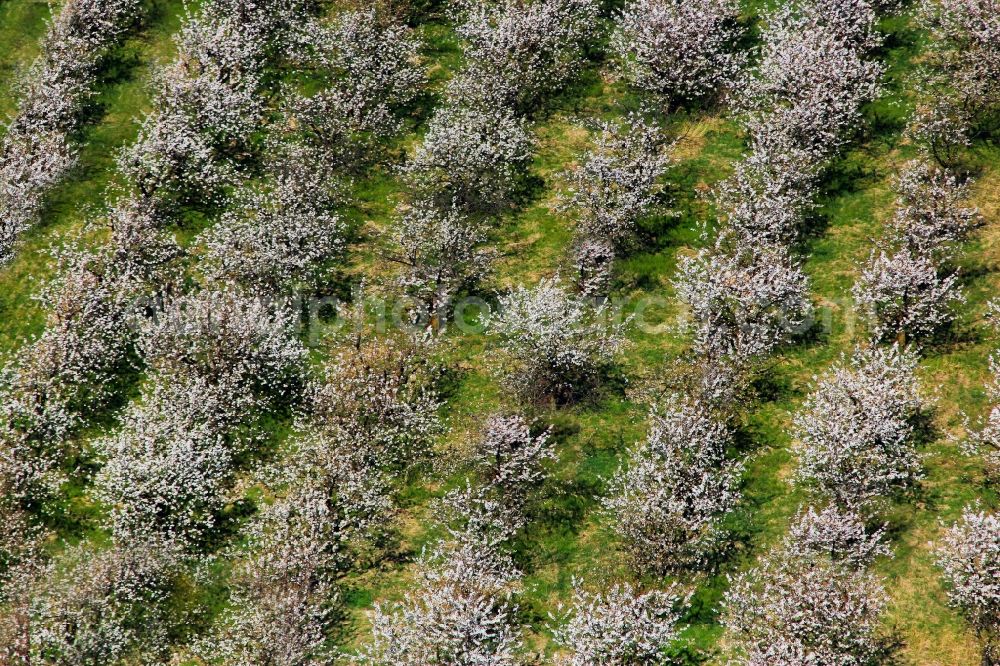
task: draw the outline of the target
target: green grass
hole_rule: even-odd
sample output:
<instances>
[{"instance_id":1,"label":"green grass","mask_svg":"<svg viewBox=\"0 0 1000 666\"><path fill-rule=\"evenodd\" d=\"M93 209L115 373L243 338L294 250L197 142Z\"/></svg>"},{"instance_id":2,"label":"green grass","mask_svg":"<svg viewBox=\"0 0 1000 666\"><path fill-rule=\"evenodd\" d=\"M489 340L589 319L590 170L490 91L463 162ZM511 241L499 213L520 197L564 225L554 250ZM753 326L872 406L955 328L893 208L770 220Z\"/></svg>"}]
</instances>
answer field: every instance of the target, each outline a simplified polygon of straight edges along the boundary
<instances>
[{"instance_id":1,"label":"green grass","mask_svg":"<svg viewBox=\"0 0 1000 666\"><path fill-rule=\"evenodd\" d=\"M850 349L864 334L850 318L849 296L858 268L892 211L891 182L900 165L915 154L900 134L910 102L906 80L923 45L905 17L886 21L889 93L867 111L869 129L831 167L818 213L818 231L801 249L816 301L828 322L821 334L779 352L766 370L771 391L743 416L740 437L747 468L743 506L730 518L734 546L716 574L694 582L696 590L687 633L693 645L711 655L722 637L716 614L728 574L749 566L764 548L780 539L806 495L788 482L795 463L789 427L815 376ZM965 504L980 498L995 507L997 497L985 490L977 462L962 456L950 435L962 434L961 412L980 415L988 408L982 388L989 375L986 359L997 344L980 319L987 301L1000 285L1000 148L977 145L976 159L982 168L975 196L989 223L961 260L968 302L955 338L925 350L920 374L928 391L936 393L936 439L926 446L927 477L915 499L893 508L888 517L896 556L877 565L893 597L886 624L900 632L907 662L920 666L970 666L978 662L974 641L960 618L948 608L928 544ZM621 371L628 384L611 386L576 405L559 409L538 407L533 415L552 428L559 455L534 522L516 543L515 558L526 575L521 607L533 650L548 650L548 613L568 599L573 575L597 584L632 578L596 500L632 445L646 434L645 394L662 386L669 365L689 344L682 331L668 325L657 334L633 328ZM51 273L46 248L70 239L103 205L113 182L113 155L135 135L137 120L149 106L145 82L151 63L169 58L182 2L163 1L152 24L122 50L123 71L100 89L100 120L83 131L80 168L51 195L42 223L28 234L16 262L0 271L0 353L15 353L24 337L39 333L45 314L31 296ZM524 206L498 223L493 240L502 255L492 289L497 290L569 271L567 257L573 235L573 219L557 210L562 174L589 144L584 120L619 117L635 103L629 91L606 81L595 65L535 123L538 150L531 173L542 184ZM727 175L744 150L744 138L733 120L713 114L684 113L669 120L680 141L668 185L676 215L647 220L635 250L618 263L614 296L633 305L645 298L655 303L644 315L648 323L673 324L680 310L671 283L679 256L701 245L699 225L713 221L705 193ZM411 559L435 536L428 506L458 479L419 479L404 493L399 556L347 578L348 646L364 640L367 611L375 601L398 599L411 580ZM448 336L443 354L454 375L444 413L450 429L441 450L469 442L486 414L512 405L486 369L490 342L483 334ZM345 215L359 228L345 271L348 280L366 279L377 289L391 278L394 267L380 257L396 204L405 199L405 188L391 168L381 168L356 180ZM44 4L10 0L0 4L0 43L11 45L0 53L0 104L10 104L5 93L13 67L30 59L46 12ZM461 62L453 30L443 24L420 25L433 83L439 87ZM412 148L436 99L431 96L413 110L411 134L396 147L400 153ZM191 596L215 612L225 604L223 591L215 588ZM313 349L318 364L329 352L327 345ZM222 563L214 580L224 580L227 571ZM274 430L287 432L287 419Z\"/></svg>"},{"instance_id":2,"label":"green grass","mask_svg":"<svg viewBox=\"0 0 1000 666\"><path fill-rule=\"evenodd\" d=\"M0 73L0 117L9 117L17 108L17 86L20 76L39 53L40 38L45 32L50 14L48 3L32 0L7 0L0 3Z\"/></svg>"}]
</instances>

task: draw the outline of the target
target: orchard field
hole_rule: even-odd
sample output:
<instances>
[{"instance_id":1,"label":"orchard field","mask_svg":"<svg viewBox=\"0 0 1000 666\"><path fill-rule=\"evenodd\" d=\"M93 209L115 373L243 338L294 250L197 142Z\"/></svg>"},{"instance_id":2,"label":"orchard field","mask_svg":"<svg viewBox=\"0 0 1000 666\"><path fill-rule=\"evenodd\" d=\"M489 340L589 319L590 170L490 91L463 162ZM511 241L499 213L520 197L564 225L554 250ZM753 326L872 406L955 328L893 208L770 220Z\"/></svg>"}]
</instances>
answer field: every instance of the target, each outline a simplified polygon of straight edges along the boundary
<instances>
[{"instance_id":1,"label":"orchard field","mask_svg":"<svg viewBox=\"0 0 1000 666\"><path fill-rule=\"evenodd\" d=\"M0 0L0 528L0 665L57 664L527 666L531 665L962 666L1000 663L1000 354L1000 201L1000 4L992 0L143 0Z\"/></svg>"}]
</instances>

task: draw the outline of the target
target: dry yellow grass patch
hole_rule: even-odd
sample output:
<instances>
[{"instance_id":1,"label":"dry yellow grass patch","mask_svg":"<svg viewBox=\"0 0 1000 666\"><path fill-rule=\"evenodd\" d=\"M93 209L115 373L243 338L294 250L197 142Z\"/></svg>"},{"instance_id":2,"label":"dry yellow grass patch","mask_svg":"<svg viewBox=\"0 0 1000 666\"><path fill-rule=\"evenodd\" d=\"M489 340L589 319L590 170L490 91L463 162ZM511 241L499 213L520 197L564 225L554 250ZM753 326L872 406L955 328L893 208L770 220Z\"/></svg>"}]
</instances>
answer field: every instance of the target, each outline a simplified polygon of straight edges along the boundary
<instances>
[{"instance_id":1,"label":"dry yellow grass patch","mask_svg":"<svg viewBox=\"0 0 1000 666\"><path fill-rule=\"evenodd\" d=\"M710 131L716 131L722 128L723 120L717 117L700 118L697 122L684 124L681 129L674 153L674 157L679 160L693 159L699 156L707 143L706 137Z\"/></svg>"},{"instance_id":2,"label":"dry yellow grass patch","mask_svg":"<svg viewBox=\"0 0 1000 666\"><path fill-rule=\"evenodd\" d=\"M972 192L972 203L978 207L984 218L986 224L980 235L983 247L983 257L989 265L1000 262L1000 211L1000 171L991 171L976 182Z\"/></svg>"},{"instance_id":3,"label":"dry yellow grass patch","mask_svg":"<svg viewBox=\"0 0 1000 666\"><path fill-rule=\"evenodd\" d=\"M939 619L947 602L943 591L935 581L934 573L919 566L913 566L904 578L894 579L889 587L892 594L892 605L888 618L889 624L899 630L905 644L902 650L903 662L919 666L978 666L981 656L977 650L974 636L960 624L943 624Z\"/></svg>"}]
</instances>

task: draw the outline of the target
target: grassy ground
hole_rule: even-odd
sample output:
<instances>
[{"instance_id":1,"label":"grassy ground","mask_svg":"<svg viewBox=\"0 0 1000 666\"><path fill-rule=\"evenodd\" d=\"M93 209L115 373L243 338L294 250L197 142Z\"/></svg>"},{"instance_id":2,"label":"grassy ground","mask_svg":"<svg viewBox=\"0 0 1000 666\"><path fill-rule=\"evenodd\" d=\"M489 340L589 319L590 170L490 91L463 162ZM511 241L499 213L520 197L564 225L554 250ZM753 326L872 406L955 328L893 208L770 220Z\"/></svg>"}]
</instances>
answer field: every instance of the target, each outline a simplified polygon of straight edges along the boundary
<instances>
[{"instance_id":1,"label":"grassy ground","mask_svg":"<svg viewBox=\"0 0 1000 666\"><path fill-rule=\"evenodd\" d=\"M51 274L50 248L68 241L103 209L115 177L114 158L117 152L134 138L138 128L137 122L148 107L147 81L151 63L168 59L173 51L171 36L179 25L183 2L179 0L157 0L149 4L151 9L143 29L114 54L103 72L91 115L96 121L84 126L75 138L80 150L78 164L66 180L50 194L39 223L23 236L23 243L14 261L0 272L0 355L14 353L24 339L40 332L45 316L33 298L43 280ZM30 5L47 9L45 3L10 0L0 6L0 31L12 30L25 21L26 9L16 10L17 6ZM16 100L8 94L0 94L5 110L16 107ZM4 49L0 57L14 56L17 52ZM15 23L9 25L3 12L9 12Z\"/></svg>"},{"instance_id":2,"label":"grassy ground","mask_svg":"<svg viewBox=\"0 0 1000 666\"><path fill-rule=\"evenodd\" d=\"M0 112L5 117L16 109L16 85L19 76L37 55L40 44L39 39L44 33L50 15L49 4L35 0L7 0L0 3L0 43L3 47L0 51Z\"/></svg>"},{"instance_id":3,"label":"grassy ground","mask_svg":"<svg viewBox=\"0 0 1000 666\"><path fill-rule=\"evenodd\" d=\"M902 163L916 154L901 138L908 106L906 80L921 49L921 38L904 18L886 20L889 95L867 110L868 129L832 167L825 182L817 233L801 249L824 325L818 335L776 354L767 372L770 390L745 417L742 436L748 456L744 506L732 517L733 548L715 577L690 582L697 586L688 634L693 644L710 655L718 644L717 603L725 587L725 575L751 564L762 548L780 538L805 496L787 481L794 464L788 425L810 386L811 379L862 338L847 300L858 268L892 211L891 181ZM927 477L915 499L892 509L889 521L896 557L878 564L894 601L887 622L903 639L905 662L921 666L964 666L978 663L974 641L960 619L948 609L928 545L965 504L979 497L994 506L996 497L984 489L978 466L960 454L952 435L961 434L961 412L979 415L987 408L983 386L988 377L987 358L996 343L980 320L985 302L1000 284L1000 148L980 141L974 158L982 166L974 196L989 222L960 261L969 301L953 337L925 350L920 374L928 393L936 396L936 438L926 446ZM683 334L673 327L656 334L632 330L632 347L621 363L627 387L615 386L567 409L538 411L539 420L552 426L559 457L536 519L518 543L515 557L527 576L521 612L534 650L546 650L548 613L568 597L573 575L598 584L630 577L595 501L630 444L645 436L645 390L660 385L669 363L687 344ZM23 338L38 332L44 315L31 297L49 272L46 248L71 236L105 201L115 151L135 135L135 121L149 104L144 84L151 63L169 56L182 2L161 0L147 28L123 49L120 68L100 88L100 121L83 131L81 165L52 196L41 225L29 234L16 262L0 272L0 352L15 353ZM589 143L582 119L618 117L635 101L595 65L535 123L538 151L532 171L543 184L523 207L500 224L494 242L503 254L494 286L498 289L565 272L573 221L556 210L559 176ZM669 185L677 215L649 220L636 251L619 262L614 296L634 303L645 297L662 301L645 314L648 322L674 323L679 310L671 284L678 256L701 244L697 225L712 218L703 193L725 176L745 147L737 125L721 114L680 114L670 119L680 139ZM430 539L428 503L455 479L419 483L408 491L401 521L402 556L348 580L353 630L346 643L364 639L365 611L374 600L397 598L407 584L411 557ZM456 378L449 388L445 414L451 429L441 448L463 444L475 430L483 415L505 405L505 397L485 368L489 341L478 335L453 335L445 348ZM361 224L346 273L384 283L391 268L377 257L394 205L405 192L389 168L358 180L349 215ZM43 3L9 0L0 4L0 58L0 110L10 111L9 74L31 57L47 11ZM444 80L460 61L454 36L446 25L422 25L434 81ZM412 146L426 113L421 113L403 147Z\"/></svg>"}]
</instances>

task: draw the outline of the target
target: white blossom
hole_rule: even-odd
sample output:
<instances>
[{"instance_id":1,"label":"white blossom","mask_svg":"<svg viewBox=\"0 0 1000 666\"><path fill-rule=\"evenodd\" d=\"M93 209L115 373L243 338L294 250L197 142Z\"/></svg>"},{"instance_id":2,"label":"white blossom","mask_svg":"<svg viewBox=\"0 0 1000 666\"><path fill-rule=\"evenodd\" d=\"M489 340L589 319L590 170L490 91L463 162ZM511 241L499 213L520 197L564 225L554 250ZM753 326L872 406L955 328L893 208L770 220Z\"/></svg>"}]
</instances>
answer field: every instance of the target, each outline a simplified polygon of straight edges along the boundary
<instances>
[{"instance_id":1,"label":"white blossom","mask_svg":"<svg viewBox=\"0 0 1000 666\"><path fill-rule=\"evenodd\" d=\"M114 663L131 658L147 663L167 657L168 634L173 622L166 605L173 581L179 574L179 560L176 549L168 542L155 541L113 546L103 551L84 545L72 547L50 566L33 593L30 606L31 661L62 666L84 666L97 663Z\"/></svg>"},{"instance_id":2,"label":"white blossom","mask_svg":"<svg viewBox=\"0 0 1000 666\"><path fill-rule=\"evenodd\" d=\"M873 340L880 341L896 339L900 337L922 338L932 336L953 321L956 314L956 306L964 301L964 296L960 290L955 273L945 273L932 258L919 255L907 248L894 251L874 250L865 264L852 291L852 295L867 323Z\"/></svg>"},{"instance_id":3,"label":"white blossom","mask_svg":"<svg viewBox=\"0 0 1000 666\"><path fill-rule=\"evenodd\" d=\"M548 430L534 437L528 422L521 415L498 415L488 418L481 434L474 446L472 454L472 463L479 472L482 482L497 489L504 504L516 506L523 504L529 492L544 479L543 462L555 458Z\"/></svg>"},{"instance_id":4,"label":"white blossom","mask_svg":"<svg viewBox=\"0 0 1000 666\"><path fill-rule=\"evenodd\" d=\"M822 2L809 4L806 10L786 8L772 15L765 41L764 58L758 69L745 81L738 102L746 110L751 153L737 164L733 175L721 183L716 198L730 229L747 243L789 244L797 240L816 205L819 178L828 162L858 124L861 104L878 95L880 70L864 59L862 49L826 26L827 19L836 23L838 11ZM844 6L867 7L863 2L845 2Z\"/></svg>"},{"instance_id":5,"label":"white blossom","mask_svg":"<svg viewBox=\"0 0 1000 666\"><path fill-rule=\"evenodd\" d=\"M503 546L513 540L527 524L527 518L521 507L511 507L506 504L503 497L493 488L485 485L474 485L467 479L465 485L449 491L434 507L437 520L456 538L472 538L477 542L493 548Z\"/></svg>"},{"instance_id":6,"label":"white blossom","mask_svg":"<svg viewBox=\"0 0 1000 666\"><path fill-rule=\"evenodd\" d=\"M232 413L243 414L288 400L300 386L305 352L295 333L291 314L263 300L227 290L201 292L176 298L152 319L143 322L140 330L139 349L150 368L178 379L189 377L203 379L225 395Z\"/></svg>"},{"instance_id":7,"label":"white blossom","mask_svg":"<svg viewBox=\"0 0 1000 666\"><path fill-rule=\"evenodd\" d=\"M471 471L476 475L477 487L468 480L465 486L447 493L442 502L445 521L460 525L460 530L476 535L485 542L500 544L514 536L528 521L527 511L533 496L545 478L544 462L556 459L547 431L532 437L529 425L522 415L496 415L490 417L473 445L468 462Z\"/></svg>"},{"instance_id":8,"label":"white blossom","mask_svg":"<svg viewBox=\"0 0 1000 666\"><path fill-rule=\"evenodd\" d=\"M324 92L326 103L334 107L352 134L365 134L376 141L391 137L402 127L401 111L418 97L426 77L417 62L419 43L412 29L395 23L373 8L341 12L332 25L313 24L307 27L307 39L312 51L308 62L327 69L332 80L330 89Z\"/></svg>"},{"instance_id":9,"label":"white blossom","mask_svg":"<svg viewBox=\"0 0 1000 666\"><path fill-rule=\"evenodd\" d=\"M22 499L43 499L61 483L60 463L66 454L66 439L85 423L85 418L116 394L118 375L128 369L134 340L127 305L117 300L115 283L102 273L99 262L92 255L71 251L61 257L63 276L51 283L42 296L49 308L46 329L40 337L22 350L19 361L6 368L0 378L0 476L12 485L11 491Z\"/></svg>"},{"instance_id":10,"label":"white blossom","mask_svg":"<svg viewBox=\"0 0 1000 666\"><path fill-rule=\"evenodd\" d=\"M0 506L0 568L0 601L4 605L0 615L0 659L11 664L26 663L30 658L31 642L30 627L31 623L30 606L33 588L45 570L44 546L51 533L39 527L29 514L7 499Z\"/></svg>"},{"instance_id":11,"label":"white blossom","mask_svg":"<svg viewBox=\"0 0 1000 666\"><path fill-rule=\"evenodd\" d=\"M204 292L174 299L156 318L143 322L138 346L152 374L148 390L126 411L121 431L97 443L105 461L97 482L98 494L110 508L110 529L121 538L133 539L150 533L174 537L188 544L202 539L224 505L235 467L235 459L248 434L247 429L268 410L293 398L300 385L304 351L294 334L288 314L233 292Z\"/></svg>"},{"instance_id":12,"label":"white blossom","mask_svg":"<svg viewBox=\"0 0 1000 666\"><path fill-rule=\"evenodd\" d=\"M859 568L867 567L877 557L887 557L892 554L885 540L885 528L869 531L861 517L850 511L845 511L832 504L818 510L814 506L798 511L784 545L790 552L803 556L810 554L828 556L831 560Z\"/></svg>"},{"instance_id":13,"label":"white blossom","mask_svg":"<svg viewBox=\"0 0 1000 666\"><path fill-rule=\"evenodd\" d=\"M739 414L741 409L748 405L752 394L752 365L738 364L727 358L713 359L693 355L686 358L680 358L671 365L671 379L676 382L678 391L701 403L709 411L718 415L723 421L727 421Z\"/></svg>"},{"instance_id":14,"label":"white blossom","mask_svg":"<svg viewBox=\"0 0 1000 666\"><path fill-rule=\"evenodd\" d=\"M232 581L234 589L231 605L220 620L224 625L210 638L197 647L208 663L216 663L228 666L248 666L265 663L278 664L320 664L332 650L328 647L329 635L336 620L335 609L336 590L319 570L315 560L320 543L292 543L287 547L276 546L274 551L263 551L239 565Z\"/></svg>"},{"instance_id":15,"label":"white blossom","mask_svg":"<svg viewBox=\"0 0 1000 666\"><path fill-rule=\"evenodd\" d=\"M416 562L416 588L405 593L402 601L394 604L377 604L372 616L373 638L355 658L360 663L382 666L426 666L433 664L456 666L514 666L522 663L523 643L515 623L516 608L513 597L520 590L520 575L509 558L474 540L438 543Z\"/></svg>"},{"instance_id":16,"label":"white blossom","mask_svg":"<svg viewBox=\"0 0 1000 666\"><path fill-rule=\"evenodd\" d=\"M983 664L993 664L1000 656L1000 522L995 515L988 514L974 507L965 507L961 520L949 528L937 546L937 559L948 587L950 601L968 620L982 645L983 653Z\"/></svg>"},{"instance_id":17,"label":"white blossom","mask_svg":"<svg viewBox=\"0 0 1000 666\"><path fill-rule=\"evenodd\" d=\"M272 176L265 187L247 187L235 195L235 206L224 212L219 222L201 236L205 257L202 269L209 281L221 285L234 284L261 294L278 294L316 287L333 260L340 255L345 245L346 225L333 211L336 191L332 174L325 167L325 154L314 150L293 148L271 167Z\"/></svg>"},{"instance_id":18,"label":"white blossom","mask_svg":"<svg viewBox=\"0 0 1000 666\"><path fill-rule=\"evenodd\" d=\"M287 486L278 499L264 506L248 530L248 548L235 566L229 605L217 621L213 633L198 643L195 650L211 663L251 666L258 663L301 664L325 663L333 656L332 641L341 613L339 578L385 530L393 509L387 483L378 470L372 469L359 452L324 436L314 423L307 423L308 432L297 438L291 454L273 472L274 481Z\"/></svg>"},{"instance_id":19,"label":"white blossom","mask_svg":"<svg viewBox=\"0 0 1000 666\"><path fill-rule=\"evenodd\" d=\"M554 640L566 651L556 656L556 663L565 666L657 666L668 663L663 652L678 641L680 615L675 609L685 597L674 587L664 591L655 590L641 593L628 584L616 584L605 592L590 593L574 580L573 600L563 624L554 629Z\"/></svg>"},{"instance_id":20,"label":"white blossom","mask_svg":"<svg viewBox=\"0 0 1000 666\"><path fill-rule=\"evenodd\" d=\"M178 58L155 73L154 85L155 105L169 114L181 116L189 123L192 130L204 136L215 146L228 142L245 143L259 121L264 108L258 93L263 84L264 42L255 29L259 26L247 21L237 12L221 11L220 3L210 3L200 14L188 16L175 38L178 51Z\"/></svg>"},{"instance_id":21,"label":"white blossom","mask_svg":"<svg viewBox=\"0 0 1000 666\"><path fill-rule=\"evenodd\" d=\"M914 113L906 129L906 136L921 148L941 166L951 166L957 163L963 150L971 145L971 121L960 100L950 99L942 88L946 85L940 81L947 77L927 75L923 84L917 84L922 96L918 99Z\"/></svg>"},{"instance_id":22,"label":"white blossom","mask_svg":"<svg viewBox=\"0 0 1000 666\"><path fill-rule=\"evenodd\" d=\"M284 664L320 664L332 656L331 639L336 626L340 599L337 578L347 565L347 545L364 528L371 517L360 516L353 502L356 490L368 485L369 479L344 466L342 478L326 478L329 487L311 474L299 479L288 494L264 508L249 530L248 554L235 565L230 602L211 637L198 647L208 661L235 666L250 666L263 663Z\"/></svg>"},{"instance_id":23,"label":"white blossom","mask_svg":"<svg viewBox=\"0 0 1000 666\"><path fill-rule=\"evenodd\" d=\"M817 185L820 168L811 155L797 146L779 128L761 127L757 137L752 140L750 153L736 164L732 175L721 183L716 194L717 203L725 215L727 227L750 242L763 242L769 244L786 244L797 240L802 232L804 223L816 207ZM772 129L776 136L763 137L759 134Z\"/></svg>"},{"instance_id":24,"label":"white blossom","mask_svg":"<svg viewBox=\"0 0 1000 666\"><path fill-rule=\"evenodd\" d=\"M217 196L220 189L234 179L235 157L245 156L263 118L264 66L282 58L283 45L308 10L305 0L283 0L271 3L248 3L231 0L217 0L205 4L197 14L187 14L176 39L178 58L155 72L154 110L144 119L137 140L119 155L119 168L140 194L166 205Z\"/></svg>"},{"instance_id":25,"label":"white blossom","mask_svg":"<svg viewBox=\"0 0 1000 666\"><path fill-rule=\"evenodd\" d=\"M996 14L990 0L926 0L920 7L921 17L937 39L949 41L955 46L963 45L985 50L995 54L1000 53L1000 46L996 38L1000 31L1000 18ZM970 62L974 61L979 52L968 52L962 55ZM983 67L995 64L992 60L988 59L981 63Z\"/></svg>"},{"instance_id":26,"label":"white blossom","mask_svg":"<svg viewBox=\"0 0 1000 666\"><path fill-rule=\"evenodd\" d=\"M760 62L739 88L738 106L747 111L749 132L761 143L765 138L779 139L777 146L762 146L771 153L780 151L782 145L794 145L809 154L815 162L825 161L842 146L849 133L857 129L861 121L861 105L880 96L883 66L866 58L864 50L843 37L842 26L825 24L824 12L801 14L798 7L785 7L771 14L763 36L764 44Z\"/></svg>"},{"instance_id":27,"label":"white blossom","mask_svg":"<svg viewBox=\"0 0 1000 666\"><path fill-rule=\"evenodd\" d=\"M498 2L466 2L463 21L458 27L458 33L465 41L466 65L449 85L448 94L453 101L483 110L508 109L518 113L530 111L562 89L579 70L583 62L584 46L596 35L599 4L593 0L535 0L531 2L502 0Z\"/></svg>"},{"instance_id":28,"label":"white blossom","mask_svg":"<svg viewBox=\"0 0 1000 666\"><path fill-rule=\"evenodd\" d=\"M913 161L906 164L901 171L896 183L897 205L892 223L892 228L900 243L915 253L937 259L947 259L954 251L954 245L963 242L982 221L976 208L963 205L969 195L969 182L960 183L956 177L943 169L937 168L923 161Z\"/></svg>"},{"instance_id":29,"label":"white blossom","mask_svg":"<svg viewBox=\"0 0 1000 666\"><path fill-rule=\"evenodd\" d=\"M853 290L853 295L867 320L873 340L884 340L902 336L929 337L945 327L954 319L956 306L964 301L964 296L957 283L957 275L947 268L959 242L964 241L979 222L978 210L961 206L968 189L945 171L922 162L912 162L905 166L896 184L897 205L888 242L880 249L873 251L865 265Z\"/></svg>"},{"instance_id":30,"label":"white blossom","mask_svg":"<svg viewBox=\"0 0 1000 666\"><path fill-rule=\"evenodd\" d=\"M602 503L613 519L612 528L621 539L634 567L641 573L663 574L672 571L706 567L716 553L724 537L721 521L739 499L738 480L742 469L739 464L728 461L725 455L731 437L728 429L698 403L674 396L662 408L653 411L651 430L645 442L634 449L628 466L619 470L611 481L610 493Z\"/></svg>"},{"instance_id":31,"label":"white blossom","mask_svg":"<svg viewBox=\"0 0 1000 666\"><path fill-rule=\"evenodd\" d=\"M613 244L609 240L588 236L579 236L573 248L573 254L575 281L575 285L583 297L598 298L607 295L612 285L613 273L616 250Z\"/></svg>"},{"instance_id":32,"label":"white blossom","mask_svg":"<svg viewBox=\"0 0 1000 666\"><path fill-rule=\"evenodd\" d=\"M995 109L1000 101L1000 20L993 0L923 0L919 6L918 17L922 25L929 30L933 38L931 44L934 72L941 77L957 107L961 110L968 124L975 125Z\"/></svg>"},{"instance_id":33,"label":"white blossom","mask_svg":"<svg viewBox=\"0 0 1000 666\"><path fill-rule=\"evenodd\" d=\"M794 420L800 461L796 479L813 487L840 507L852 510L863 510L882 502L895 492L911 487L921 476L921 458L914 448L915 420L925 405L914 373L917 365L917 355L909 348L894 347L857 350L849 363L842 360L820 379Z\"/></svg>"},{"instance_id":34,"label":"white blossom","mask_svg":"<svg viewBox=\"0 0 1000 666\"><path fill-rule=\"evenodd\" d=\"M524 399L552 398L563 401L570 400L592 387L600 380L625 344L624 331L628 321L616 321L614 313L605 305L595 305L587 299L568 294L558 279L543 279L533 288L519 287L500 299L498 310L489 318L488 329L496 341L497 370L506 386Z\"/></svg>"},{"instance_id":35,"label":"white blossom","mask_svg":"<svg viewBox=\"0 0 1000 666\"><path fill-rule=\"evenodd\" d=\"M661 130L637 116L630 116L626 122L618 124L603 123L593 149L584 155L580 165L568 174L570 193L563 208L576 214L579 234L605 240L619 246L631 239L637 222L653 210L663 186L658 182L670 163L669 151L665 149Z\"/></svg>"},{"instance_id":36,"label":"white blossom","mask_svg":"<svg viewBox=\"0 0 1000 666\"><path fill-rule=\"evenodd\" d=\"M624 79L637 88L665 101L668 108L678 103L717 98L730 86L743 62L737 51L739 3L732 0L699 0L692 2L677 0L639 0L627 4L619 19L612 43L619 70Z\"/></svg>"},{"instance_id":37,"label":"white blossom","mask_svg":"<svg viewBox=\"0 0 1000 666\"><path fill-rule=\"evenodd\" d=\"M767 553L757 567L734 577L725 598L723 623L729 631L731 656L734 663L749 666L813 666L874 665L883 663L892 650L891 642L880 632L882 616L888 602L888 595L877 577L868 571L845 566L820 555L794 554L778 548Z\"/></svg>"},{"instance_id":38,"label":"white blossom","mask_svg":"<svg viewBox=\"0 0 1000 666\"><path fill-rule=\"evenodd\" d=\"M44 195L66 173L76 164L76 158L63 137L53 134L40 134L27 138L8 132L0 146L0 264L6 263L14 257L17 239L30 225L43 204Z\"/></svg>"},{"instance_id":39,"label":"white blossom","mask_svg":"<svg viewBox=\"0 0 1000 666\"><path fill-rule=\"evenodd\" d=\"M919 25L930 32L931 37L924 65L918 72L916 109L908 130L909 136L940 164L949 166L957 164L964 149L970 145L972 137L988 123L1000 102L1000 24L994 0L923 0L918 6L917 17Z\"/></svg>"},{"instance_id":40,"label":"white blossom","mask_svg":"<svg viewBox=\"0 0 1000 666\"><path fill-rule=\"evenodd\" d=\"M184 256L184 252L171 230L167 228L167 219L157 209L155 203L147 199L126 197L112 205L103 222L108 232L108 244L99 251L105 277L114 286L119 299L139 304L143 298L167 292L179 282L179 260Z\"/></svg>"},{"instance_id":41,"label":"white blossom","mask_svg":"<svg viewBox=\"0 0 1000 666\"><path fill-rule=\"evenodd\" d=\"M390 475L372 466L363 451L351 447L351 443L332 439L324 433L322 422L314 418L306 423L306 432L297 438L289 455L280 462L274 476L288 486L287 496L326 497L327 514L339 539L330 554L336 558L330 561L339 569L345 568L359 556L365 545L378 541L391 521L394 508L391 495Z\"/></svg>"},{"instance_id":42,"label":"white blossom","mask_svg":"<svg viewBox=\"0 0 1000 666\"><path fill-rule=\"evenodd\" d=\"M802 0L794 5L782 19L794 21L798 30L829 30L843 42L864 53L872 51L880 45L882 40L876 28L880 0L869 1L865 0Z\"/></svg>"},{"instance_id":43,"label":"white blossom","mask_svg":"<svg viewBox=\"0 0 1000 666\"><path fill-rule=\"evenodd\" d=\"M426 200L418 200L402 211L395 222L393 234L394 253L390 257L404 268L399 280L409 294L418 299L432 315L439 318L445 316L453 298L462 291L474 289L489 275L495 254L483 246L487 238L481 224L454 205L443 209Z\"/></svg>"},{"instance_id":44,"label":"white blossom","mask_svg":"<svg viewBox=\"0 0 1000 666\"><path fill-rule=\"evenodd\" d=\"M22 98L17 113L8 125L0 149L0 264L11 259L18 236L33 223L50 188L63 179L76 162L71 136L78 128L85 105L94 96L99 67L103 59L134 25L144 9L138 0L70 0L62 5L50 24L41 44L41 55L28 69L20 85Z\"/></svg>"},{"instance_id":45,"label":"white blossom","mask_svg":"<svg viewBox=\"0 0 1000 666\"><path fill-rule=\"evenodd\" d=\"M429 121L426 135L404 170L407 179L419 194L433 198L442 209L453 204L470 212L493 213L507 209L513 204L533 151L533 143L523 121L501 107L483 110L447 105L437 111Z\"/></svg>"},{"instance_id":46,"label":"white blossom","mask_svg":"<svg viewBox=\"0 0 1000 666\"><path fill-rule=\"evenodd\" d=\"M0 490L3 494L0 500L0 603L5 608L0 613L0 659L5 659L9 663L17 663L14 658L27 652L25 625L27 621L27 607L31 594L31 587L43 570L48 556L45 550L46 543L53 537L53 533L19 504L7 481L0 477Z\"/></svg>"},{"instance_id":47,"label":"white blossom","mask_svg":"<svg viewBox=\"0 0 1000 666\"><path fill-rule=\"evenodd\" d=\"M987 475L992 482L1000 478L1000 353L995 352L990 357L990 369L993 380L986 386L988 398L993 403L985 423L978 429L971 432L968 440L965 444L966 451L971 454L983 454Z\"/></svg>"},{"instance_id":48,"label":"white blossom","mask_svg":"<svg viewBox=\"0 0 1000 666\"><path fill-rule=\"evenodd\" d=\"M329 438L361 453L372 467L383 469L403 469L418 465L427 459L436 437L442 432L443 426L438 411L441 403L434 386L437 376L436 366L426 358L426 351L419 344L390 338L358 344L342 350L333 359L326 370L324 382L315 390L310 402L310 411L316 423Z\"/></svg>"},{"instance_id":49,"label":"white blossom","mask_svg":"<svg viewBox=\"0 0 1000 666\"><path fill-rule=\"evenodd\" d=\"M690 309L695 349L698 354L713 359L729 359L739 365L764 357L777 347L787 343L811 321L812 306L809 298L807 277L785 247L778 245L765 245L731 234L722 234L712 248L701 250L698 254L681 258L675 285L679 297Z\"/></svg>"},{"instance_id":50,"label":"white blossom","mask_svg":"<svg viewBox=\"0 0 1000 666\"><path fill-rule=\"evenodd\" d=\"M226 492L234 473L237 448L228 434L236 425L228 412L227 397L202 381L192 380L181 382L159 378L140 403L133 404L124 414L120 431L97 442L96 447L105 461L97 477L95 493L109 508L109 528L125 544L154 536L170 537L186 545L195 545L209 533L227 500Z\"/></svg>"},{"instance_id":51,"label":"white blossom","mask_svg":"<svg viewBox=\"0 0 1000 666\"><path fill-rule=\"evenodd\" d=\"M197 198L209 198L217 196L222 187L234 179L231 165L218 160L216 151L207 137L198 131L182 113L168 111L154 112L144 120L136 141L121 152L118 161L118 169L135 187L141 196L154 199L161 206L177 203L185 203Z\"/></svg>"}]
</instances>

